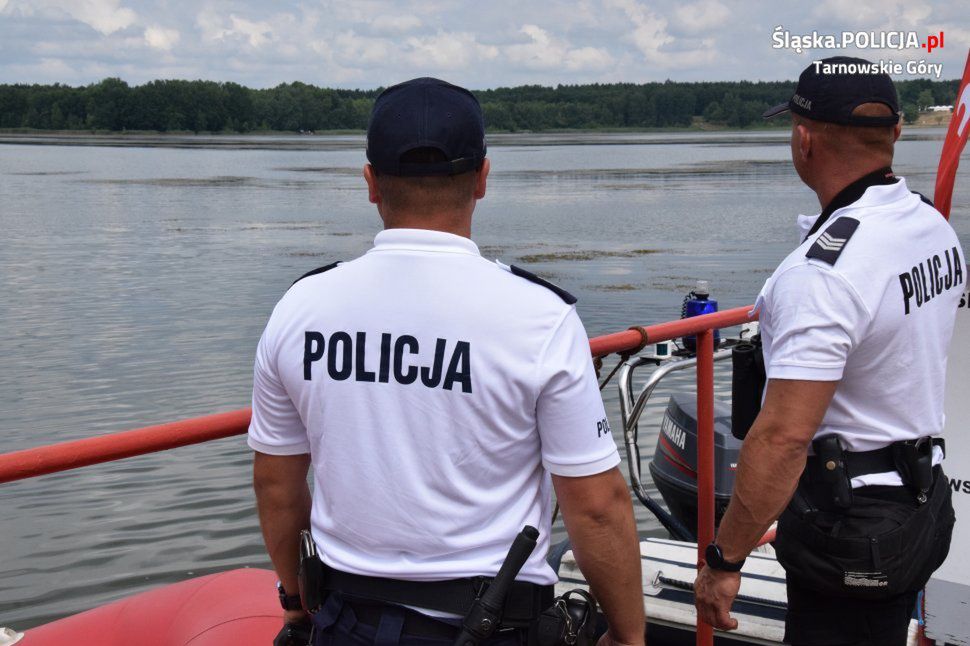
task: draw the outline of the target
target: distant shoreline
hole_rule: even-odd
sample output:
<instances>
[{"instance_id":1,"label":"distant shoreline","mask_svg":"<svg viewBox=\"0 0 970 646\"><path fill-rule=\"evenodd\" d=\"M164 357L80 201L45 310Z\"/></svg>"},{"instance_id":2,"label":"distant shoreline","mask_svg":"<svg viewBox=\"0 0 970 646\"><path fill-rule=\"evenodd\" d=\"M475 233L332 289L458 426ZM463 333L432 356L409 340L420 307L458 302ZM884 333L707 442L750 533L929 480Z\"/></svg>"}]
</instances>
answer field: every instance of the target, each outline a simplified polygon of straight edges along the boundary
<instances>
[{"instance_id":1,"label":"distant shoreline","mask_svg":"<svg viewBox=\"0 0 970 646\"><path fill-rule=\"evenodd\" d=\"M362 150L364 130L345 130L318 132L311 134L278 131L198 133L188 132L121 131L0 129L0 145L77 146L243 150ZM696 125L688 127L641 129L586 129L503 132L489 132L489 144L496 147L534 145L633 145L704 142L715 136L720 143L742 143L753 136L762 135L765 141L776 143L788 140L788 126L763 126L739 129ZM923 122L922 118L918 123L904 125L904 138L930 140L944 138L942 133L929 133L928 129L946 127L946 121L938 119ZM672 139L661 136L671 135Z\"/></svg>"},{"instance_id":2,"label":"distant shoreline","mask_svg":"<svg viewBox=\"0 0 970 646\"><path fill-rule=\"evenodd\" d=\"M13 137L118 138L238 138L281 137L306 138L346 136L364 136L367 132L362 129L342 129L307 132L271 130L253 130L244 132L228 131L194 131L190 130L174 131L140 130L62 129L0 128L0 140ZM545 129L539 130L488 130L488 136L540 136L544 135L615 134L637 135L675 133L710 133L735 134L781 131L787 131L790 125L783 119L773 122L741 128L709 123L696 117L692 125L650 128L620 127ZM952 113L922 113L916 122L904 124L904 130L947 126Z\"/></svg>"}]
</instances>

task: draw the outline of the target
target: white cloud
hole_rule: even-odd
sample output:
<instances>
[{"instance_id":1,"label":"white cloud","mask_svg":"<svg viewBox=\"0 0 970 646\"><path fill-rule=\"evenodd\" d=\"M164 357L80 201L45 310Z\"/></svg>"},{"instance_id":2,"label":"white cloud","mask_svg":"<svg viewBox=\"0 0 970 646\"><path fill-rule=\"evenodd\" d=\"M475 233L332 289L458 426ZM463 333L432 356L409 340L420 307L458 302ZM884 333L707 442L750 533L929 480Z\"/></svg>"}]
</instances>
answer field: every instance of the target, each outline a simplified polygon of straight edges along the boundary
<instances>
[{"instance_id":1,"label":"white cloud","mask_svg":"<svg viewBox=\"0 0 970 646\"><path fill-rule=\"evenodd\" d=\"M898 29L905 27L921 28L933 12L929 3L916 0L853 0L849 3L842 0L824 0L815 6L814 15L820 19L829 19L842 28L857 28L868 30L887 28Z\"/></svg>"},{"instance_id":2,"label":"white cloud","mask_svg":"<svg viewBox=\"0 0 970 646\"><path fill-rule=\"evenodd\" d=\"M14 78L19 78L34 83L47 83L60 82L75 75L78 71L62 59L46 58L41 58L26 64L11 64L6 66L8 73Z\"/></svg>"},{"instance_id":3,"label":"white cloud","mask_svg":"<svg viewBox=\"0 0 970 646\"><path fill-rule=\"evenodd\" d=\"M717 0L701 0L701 1L677 7L672 14L676 24L684 33L693 34L706 32L716 28L722 28L731 19L731 11Z\"/></svg>"},{"instance_id":4,"label":"white cloud","mask_svg":"<svg viewBox=\"0 0 970 646\"><path fill-rule=\"evenodd\" d=\"M383 14L378 16L369 23L373 31L380 33L403 33L415 30L422 24L420 19L413 15L389 15Z\"/></svg>"},{"instance_id":5,"label":"white cloud","mask_svg":"<svg viewBox=\"0 0 970 646\"><path fill-rule=\"evenodd\" d=\"M474 34L467 32L451 32L439 31L432 36L410 37L405 42L407 49L407 60L412 65L424 69L454 70L468 65L474 61L494 59L498 54L497 48L478 43Z\"/></svg>"},{"instance_id":6,"label":"white cloud","mask_svg":"<svg viewBox=\"0 0 970 646\"><path fill-rule=\"evenodd\" d=\"M121 6L121 0L17 0L11 2L1 0L0 10L9 3L11 9L16 9L23 15L34 15L49 16L66 15L94 29L104 35L109 35L133 25L137 20L138 16L132 9Z\"/></svg>"},{"instance_id":7,"label":"white cloud","mask_svg":"<svg viewBox=\"0 0 970 646\"><path fill-rule=\"evenodd\" d=\"M666 64L670 62L668 56L661 51L662 47L675 39L667 33L667 19L657 15L648 8L635 0L606 0L605 5L621 9L633 25L633 30L629 33L628 38L643 55L648 62Z\"/></svg>"},{"instance_id":8,"label":"white cloud","mask_svg":"<svg viewBox=\"0 0 970 646\"><path fill-rule=\"evenodd\" d=\"M614 59L607 50L601 48L587 47L573 49L568 51L564 59L566 69L572 71L587 71L604 70L613 66L615 62Z\"/></svg>"},{"instance_id":9,"label":"white cloud","mask_svg":"<svg viewBox=\"0 0 970 646\"><path fill-rule=\"evenodd\" d=\"M508 60L516 64L536 69L547 69L557 66L560 62L561 47L553 44L552 39L547 31L536 25L527 24L519 31L529 37L529 42L521 44L511 45L504 48L504 52Z\"/></svg>"},{"instance_id":10,"label":"white cloud","mask_svg":"<svg viewBox=\"0 0 970 646\"><path fill-rule=\"evenodd\" d=\"M554 37L546 30L534 24L526 24L519 31L529 38L529 42L505 46L503 50L506 59L516 65L536 70L566 69L571 71L588 70L602 70L612 65L615 61L606 49L587 46L573 49L564 41Z\"/></svg>"},{"instance_id":11,"label":"white cloud","mask_svg":"<svg viewBox=\"0 0 970 646\"><path fill-rule=\"evenodd\" d=\"M144 40L150 47L162 50L169 51L180 41L180 34L178 30L165 28L157 26L153 26L145 29L144 34Z\"/></svg>"},{"instance_id":12,"label":"white cloud","mask_svg":"<svg viewBox=\"0 0 970 646\"><path fill-rule=\"evenodd\" d=\"M677 38L668 31L669 24L666 17L659 15L636 0L604 0L609 6L621 9L633 26L633 30L626 37L642 55L644 60L658 71L691 69L700 71L714 62L729 63L733 58L732 50L718 51L715 38ZM716 26L723 32L723 20L730 13L715 0L703 0L692 5L678 7L672 12L675 20L684 32L691 33L706 31Z\"/></svg>"},{"instance_id":13,"label":"white cloud","mask_svg":"<svg viewBox=\"0 0 970 646\"><path fill-rule=\"evenodd\" d=\"M317 41L316 45L319 51L327 51L336 62L345 67L358 68L369 68L379 66L392 59L391 42L385 39L363 36L351 30L338 33L332 40L332 45L324 41Z\"/></svg>"},{"instance_id":14,"label":"white cloud","mask_svg":"<svg viewBox=\"0 0 970 646\"><path fill-rule=\"evenodd\" d=\"M8 0L0 0L0 12L2 12L6 7L8 3Z\"/></svg>"},{"instance_id":15,"label":"white cloud","mask_svg":"<svg viewBox=\"0 0 970 646\"><path fill-rule=\"evenodd\" d=\"M209 9L198 14L196 18L196 25L202 30L204 38L211 41L238 38L248 42L253 48L259 48L273 40L273 27L266 21L253 21L239 16L233 13L228 16L228 23L214 12Z\"/></svg>"},{"instance_id":16,"label":"white cloud","mask_svg":"<svg viewBox=\"0 0 970 646\"><path fill-rule=\"evenodd\" d=\"M256 47L260 47L268 42L272 38L273 32L272 28L268 23L251 21L237 16L233 14L230 18L232 25L230 33L239 34L247 38L251 46Z\"/></svg>"}]
</instances>

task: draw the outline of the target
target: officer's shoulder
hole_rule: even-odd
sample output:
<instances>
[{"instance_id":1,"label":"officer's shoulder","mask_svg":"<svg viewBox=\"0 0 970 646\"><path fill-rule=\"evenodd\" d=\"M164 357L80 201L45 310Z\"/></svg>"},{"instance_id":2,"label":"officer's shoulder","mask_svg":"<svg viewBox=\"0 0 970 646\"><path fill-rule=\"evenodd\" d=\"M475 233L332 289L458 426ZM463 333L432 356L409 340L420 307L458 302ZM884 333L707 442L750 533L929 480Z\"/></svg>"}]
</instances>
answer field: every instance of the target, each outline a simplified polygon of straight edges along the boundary
<instances>
[{"instance_id":1,"label":"officer's shoulder","mask_svg":"<svg viewBox=\"0 0 970 646\"><path fill-rule=\"evenodd\" d=\"M860 220L844 216L836 219L823 230L810 247L804 256L808 259L814 259L833 266L837 263L860 225Z\"/></svg>"},{"instance_id":2,"label":"officer's shoulder","mask_svg":"<svg viewBox=\"0 0 970 646\"><path fill-rule=\"evenodd\" d=\"M342 261L337 261L307 272L295 280L290 286L291 287L304 280L310 277L326 273L336 268L342 264Z\"/></svg>"},{"instance_id":3,"label":"officer's shoulder","mask_svg":"<svg viewBox=\"0 0 970 646\"><path fill-rule=\"evenodd\" d=\"M507 265L496 260L493 264L501 269L518 278L542 287L556 295L560 299L567 305L574 305L578 300L576 297L564 289L548 281L529 271L515 265Z\"/></svg>"},{"instance_id":4,"label":"officer's shoulder","mask_svg":"<svg viewBox=\"0 0 970 646\"><path fill-rule=\"evenodd\" d=\"M923 203L935 209L936 208L934 202L929 198L917 191L911 191L914 195L918 196Z\"/></svg>"}]
</instances>

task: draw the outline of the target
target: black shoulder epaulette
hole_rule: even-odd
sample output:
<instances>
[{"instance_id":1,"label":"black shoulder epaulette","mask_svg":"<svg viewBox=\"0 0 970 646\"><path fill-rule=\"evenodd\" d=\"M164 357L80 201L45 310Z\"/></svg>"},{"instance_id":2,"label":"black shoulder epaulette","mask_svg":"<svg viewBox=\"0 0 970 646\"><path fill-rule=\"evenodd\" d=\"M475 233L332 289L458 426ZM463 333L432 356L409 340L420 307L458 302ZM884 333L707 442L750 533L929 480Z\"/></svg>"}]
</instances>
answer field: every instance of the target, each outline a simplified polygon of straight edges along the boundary
<instances>
[{"instance_id":1,"label":"black shoulder epaulette","mask_svg":"<svg viewBox=\"0 0 970 646\"><path fill-rule=\"evenodd\" d=\"M934 202L921 193L920 193L916 191L912 191L915 195L919 196L922 201L932 207L935 208L935 206Z\"/></svg>"},{"instance_id":2,"label":"black shoulder epaulette","mask_svg":"<svg viewBox=\"0 0 970 646\"><path fill-rule=\"evenodd\" d=\"M323 273L335 268L342 262L338 261L322 267L317 268L306 273L292 283L291 287L300 281L308 277Z\"/></svg>"},{"instance_id":3,"label":"black shoulder epaulette","mask_svg":"<svg viewBox=\"0 0 970 646\"><path fill-rule=\"evenodd\" d=\"M835 264L847 244L860 224L859 220L847 217L840 217L824 230L807 252L805 257L818 259L831 265Z\"/></svg>"},{"instance_id":4,"label":"black shoulder epaulette","mask_svg":"<svg viewBox=\"0 0 970 646\"><path fill-rule=\"evenodd\" d=\"M542 286L552 291L556 294L565 302L570 305L577 303L578 299L567 291L540 277L532 273L522 269L514 265L509 265L512 274L520 277Z\"/></svg>"}]
</instances>

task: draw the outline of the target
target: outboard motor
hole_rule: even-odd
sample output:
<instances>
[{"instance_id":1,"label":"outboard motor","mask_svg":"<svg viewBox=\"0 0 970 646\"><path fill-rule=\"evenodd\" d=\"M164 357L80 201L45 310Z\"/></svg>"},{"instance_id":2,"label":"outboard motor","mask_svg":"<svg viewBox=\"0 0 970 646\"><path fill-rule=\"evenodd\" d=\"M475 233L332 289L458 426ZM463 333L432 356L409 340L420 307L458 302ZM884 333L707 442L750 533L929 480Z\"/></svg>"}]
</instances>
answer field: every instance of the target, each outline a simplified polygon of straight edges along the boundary
<instances>
[{"instance_id":1,"label":"outboard motor","mask_svg":"<svg viewBox=\"0 0 970 646\"><path fill-rule=\"evenodd\" d=\"M674 394L670 399L662 421L657 445L649 469L653 480L672 514L688 527L695 537L697 530L697 425L696 397L692 394ZM719 523L727 507L733 488L736 468L742 443L733 436L731 430L731 413L728 407L715 402L714 410L715 460L715 523Z\"/></svg>"}]
</instances>

